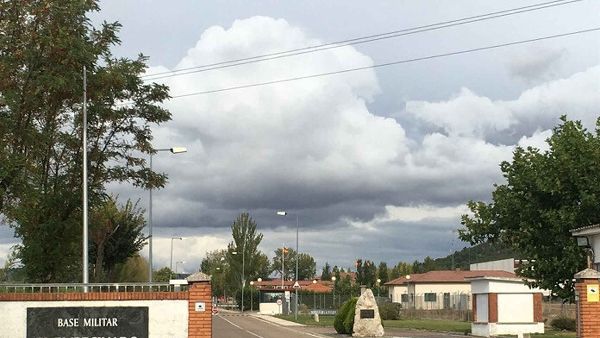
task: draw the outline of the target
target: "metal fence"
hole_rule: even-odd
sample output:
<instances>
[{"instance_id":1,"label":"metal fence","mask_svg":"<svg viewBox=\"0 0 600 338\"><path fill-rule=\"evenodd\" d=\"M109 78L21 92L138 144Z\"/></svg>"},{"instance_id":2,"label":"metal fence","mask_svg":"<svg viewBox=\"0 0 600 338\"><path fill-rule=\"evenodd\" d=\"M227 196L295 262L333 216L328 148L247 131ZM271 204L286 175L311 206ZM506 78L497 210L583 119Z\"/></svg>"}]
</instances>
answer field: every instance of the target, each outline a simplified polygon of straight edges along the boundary
<instances>
[{"instance_id":1,"label":"metal fence","mask_svg":"<svg viewBox=\"0 0 600 338\"><path fill-rule=\"evenodd\" d=\"M90 283L86 284L80 283L55 283L51 284L0 284L0 293L71 293L94 292L104 293L113 292L166 292L185 291L189 287L186 285L175 285L167 283Z\"/></svg>"},{"instance_id":2,"label":"metal fence","mask_svg":"<svg viewBox=\"0 0 600 338\"><path fill-rule=\"evenodd\" d=\"M403 309L428 310L460 310L465 311L471 309L471 295L466 293L424 293L422 294L402 294L401 296L400 303Z\"/></svg>"}]
</instances>

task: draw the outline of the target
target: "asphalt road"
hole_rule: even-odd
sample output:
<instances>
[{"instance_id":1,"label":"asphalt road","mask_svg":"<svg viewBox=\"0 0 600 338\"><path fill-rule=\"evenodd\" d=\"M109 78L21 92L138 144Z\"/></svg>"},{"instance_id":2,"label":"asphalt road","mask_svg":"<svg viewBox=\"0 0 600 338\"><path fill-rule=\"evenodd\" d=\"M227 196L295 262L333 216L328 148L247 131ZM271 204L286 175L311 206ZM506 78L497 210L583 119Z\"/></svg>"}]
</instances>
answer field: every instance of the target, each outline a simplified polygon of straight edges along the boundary
<instances>
[{"instance_id":1,"label":"asphalt road","mask_svg":"<svg viewBox=\"0 0 600 338\"><path fill-rule=\"evenodd\" d=\"M281 325L260 319L254 316L229 313L222 313L213 317L213 338L316 338L347 337L349 336L336 334L333 328L315 327L308 326L304 327L293 326L291 327ZM386 337L411 338L438 338L465 337L452 334L419 331L410 331L390 328L386 330Z\"/></svg>"},{"instance_id":2,"label":"asphalt road","mask_svg":"<svg viewBox=\"0 0 600 338\"><path fill-rule=\"evenodd\" d=\"M309 327L286 327L262 320L252 316L247 315L229 314L220 314L213 317L213 337L218 338L308 338L321 338L326 336L311 332Z\"/></svg>"}]
</instances>

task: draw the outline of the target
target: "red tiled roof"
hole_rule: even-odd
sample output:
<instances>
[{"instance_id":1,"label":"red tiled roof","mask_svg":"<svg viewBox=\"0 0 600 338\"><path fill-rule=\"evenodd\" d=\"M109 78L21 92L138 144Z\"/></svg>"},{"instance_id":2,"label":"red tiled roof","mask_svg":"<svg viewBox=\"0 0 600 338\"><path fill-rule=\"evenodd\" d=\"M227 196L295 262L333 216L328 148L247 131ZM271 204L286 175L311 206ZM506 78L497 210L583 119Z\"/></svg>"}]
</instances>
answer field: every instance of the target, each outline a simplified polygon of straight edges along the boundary
<instances>
[{"instance_id":1,"label":"red tiled roof","mask_svg":"<svg viewBox=\"0 0 600 338\"><path fill-rule=\"evenodd\" d=\"M313 283L313 280L302 280L298 282L300 286L300 290L305 290L314 292L319 293L328 293L332 291L332 282L328 281L323 281L317 280L317 283ZM272 279L274 280L264 280L260 282L254 280L254 286L261 290L282 290L282 280ZM283 290L293 290L294 281L284 281L284 285Z\"/></svg>"},{"instance_id":2,"label":"red tiled roof","mask_svg":"<svg viewBox=\"0 0 600 338\"><path fill-rule=\"evenodd\" d=\"M498 270L487 270L465 271L444 270L440 271L432 271L420 274L411 274L409 279L404 276L385 283L384 285L404 285L408 283L469 283L465 278L484 277L498 277L513 278L517 277L514 273Z\"/></svg>"}]
</instances>

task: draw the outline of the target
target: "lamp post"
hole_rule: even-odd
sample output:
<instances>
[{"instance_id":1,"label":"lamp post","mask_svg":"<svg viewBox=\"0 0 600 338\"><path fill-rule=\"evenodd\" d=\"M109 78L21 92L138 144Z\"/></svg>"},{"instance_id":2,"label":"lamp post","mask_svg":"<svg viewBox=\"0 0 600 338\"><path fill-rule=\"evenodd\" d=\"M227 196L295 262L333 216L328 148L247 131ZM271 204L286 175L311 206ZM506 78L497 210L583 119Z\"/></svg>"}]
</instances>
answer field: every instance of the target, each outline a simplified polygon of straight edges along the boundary
<instances>
[{"instance_id":1,"label":"lamp post","mask_svg":"<svg viewBox=\"0 0 600 338\"><path fill-rule=\"evenodd\" d=\"M333 283L333 302L332 300L333 309L335 309L335 284L336 278L337 277L333 276L332 275L331 280Z\"/></svg>"},{"instance_id":2,"label":"lamp post","mask_svg":"<svg viewBox=\"0 0 600 338\"><path fill-rule=\"evenodd\" d=\"M244 297L245 277L245 241L244 239L242 254L242 266L241 283L242 287L241 288L241 311L243 314L244 310ZM236 251L232 251L231 255L236 255L239 253Z\"/></svg>"},{"instance_id":3,"label":"lamp post","mask_svg":"<svg viewBox=\"0 0 600 338\"><path fill-rule=\"evenodd\" d=\"M172 275L173 271L173 241L174 239L183 240L183 237L171 237L170 255L170 272Z\"/></svg>"},{"instance_id":4,"label":"lamp post","mask_svg":"<svg viewBox=\"0 0 600 338\"><path fill-rule=\"evenodd\" d=\"M316 291L313 287L313 309L316 309ZM317 282L315 278L312 282L314 286Z\"/></svg>"},{"instance_id":5,"label":"lamp post","mask_svg":"<svg viewBox=\"0 0 600 338\"><path fill-rule=\"evenodd\" d=\"M250 281L250 285L251 297L251 313L253 310L253 291L254 281Z\"/></svg>"},{"instance_id":6,"label":"lamp post","mask_svg":"<svg viewBox=\"0 0 600 338\"><path fill-rule=\"evenodd\" d=\"M379 278L376 280L377 284L378 291L377 295L378 293L378 299L380 296L380 287L381 279Z\"/></svg>"},{"instance_id":7,"label":"lamp post","mask_svg":"<svg viewBox=\"0 0 600 338\"><path fill-rule=\"evenodd\" d=\"M294 285L295 293L295 299L294 303L295 305L294 314L295 320L297 320L298 312L298 291L299 287L298 282L299 278L298 277L298 273L299 251L298 241L299 229L299 219L298 214L295 214L296 218L296 264L295 281ZM277 211L276 214L280 216L286 216L289 214L285 211ZM283 265L282 268L283 270Z\"/></svg>"},{"instance_id":8,"label":"lamp post","mask_svg":"<svg viewBox=\"0 0 600 338\"><path fill-rule=\"evenodd\" d=\"M149 188L149 207L148 211L149 247L149 272L148 281L152 283L153 263L153 236L152 229L153 231L152 214L152 188ZM175 154L184 153L188 150L184 147L174 147L170 148L154 149L150 154L149 162L149 166L150 172L152 172L153 152L170 151L171 153Z\"/></svg>"}]
</instances>

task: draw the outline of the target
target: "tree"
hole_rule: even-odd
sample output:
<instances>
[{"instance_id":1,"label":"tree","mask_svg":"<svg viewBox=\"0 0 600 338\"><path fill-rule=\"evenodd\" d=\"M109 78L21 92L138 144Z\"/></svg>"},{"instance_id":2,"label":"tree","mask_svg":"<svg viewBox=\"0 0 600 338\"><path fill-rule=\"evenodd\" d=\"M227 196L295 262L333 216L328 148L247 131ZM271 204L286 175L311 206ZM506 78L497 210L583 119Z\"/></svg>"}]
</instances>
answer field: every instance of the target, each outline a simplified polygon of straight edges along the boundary
<instances>
[{"instance_id":1,"label":"tree","mask_svg":"<svg viewBox=\"0 0 600 338\"><path fill-rule=\"evenodd\" d=\"M296 255L296 251L290 248L277 248L274 253L275 254L272 260L271 267L271 271L280 276L282 275L282 263L283 265L283 279L288 280L293 279L295 272L295 265L293 265L295 261ZM285 260L282 262L282 258Z\"/></svg>"},{"instance_id":2,"label":"tree","mask_svg":"<svg viewBox=\"0 0 600 338\"><path fill-rule=\"evenodd\" d=\"M264 235L256 230L257 226L256 222L250 217L249 213L241 213L231 225L233 241L228 244L226 259L230 267L229 271L228 280L233 285L241 286L243 279L247 281L254 280L260 277L266 277L264 272L269 270L268 265L268 259L258 248L259 245Z\"/></svg>"},{"instance_id":3,"label":"tree","mask_svg":"<svg viewBox=\"0 0 600 338\"><path fill-rule=\"evenodd\" d=\"M94 209L92 213L92 221L90 225L90 238L91 242L90 253L90 260L93 265L93 280L96 282L111 282L116 281L115 268L118 264L123 264L130 258L135 257L145 244L147 238L143 233L145 222L143 211L135 204L128 200L124 206L119 207L114 197L109 197L105 202Z\"/></svg>"},{"instance_id":4,"label":"tree","mask_svg":"<svg viewBox=\"0 0 600 338\"><path fill-rule=\"evenodd\" d=\"M115 277L114 282L147 282L148 278L148 274L149 264L147 260L143 257L137 254L131 257L130 257L123 263L118 264L115 268Z\"/></svg>"},{"instance_id":5,"label":"tree","mask_svg":"<svg viewBox=\"0 0 600 338\"><path fill-rule=\"evenodd\" d=\"M153 273L153 281L158 282L169 282L174 273L169 267L164 267L154 272Z\"/></svg>"},{"instance_id":6,"label":"tree","mask_svg":"<svg viewBox=\"0 0 600 338\"><path fill-rule=\"evenodd\" d=\"M136 59L114 58L109 50L120 41L117 36L119 23L103 23L98 29L92 26L85 14L99 10L97 1L29 1L8 0L0 2L0 136L0 209L22 243L16 250L30 282L72 282L81 280L82 148L82 68L87 67L88 119L88 144L89 202L92 207L103 201L107 183L131 181L136 186L157 188L165 185L166 175L151 172L146 165L145 156L153 151L150 125L169 121L170 113L157 104L168 98L167 86L144 83L140 77L146 67L147 58L141 55Z\"/></svg>"},{"instance_id":7,"label":"tree","mask_svg":"<svg viewBox=\"0 0 600 338\"><path fill-rule=\"evenodd\" d=\"M461 217L464 228L459 231L460 238L471 243L496 242L510 246L528 260L518 270L519 275L536 280L531 285L551 290L561 298L573 300L573 275L585 267L585 255L583 250L577 246L569 231L576 228L600 222L600 173L597 169L600 165L600 119L594 133L587 132L580 122L572 121L563 116L548 140L549 150L543 151L530 147L526 149L518 147L514 150L512 162L502 162L500 168L506 180L506 184L496 185L492 195L492 203L470 201L468 205L472 214Z\"/></svg>"},{"instance_id":8,"label":"tree","mask_svg":"<svg viewBox=\"0 0 600 338\"><path fill-rule=\"evenodd\" d=\"M321 278L322 281L330 280L332 276L331 267L328 263L329 262L326 262L322 269Z\"/></svg>"},{"instance_id":9,"label":"tree","mask_svg":"<svg viewBox=\"0 0 600 338\"><path fill-rule=\"evenodd\" d=\"M379 265L377 269L377 275L381 282L379 283L382 285L387 282L389 281L389 271L387 265L387 263L382 261Z\"/></svg>"}]
</instances>

